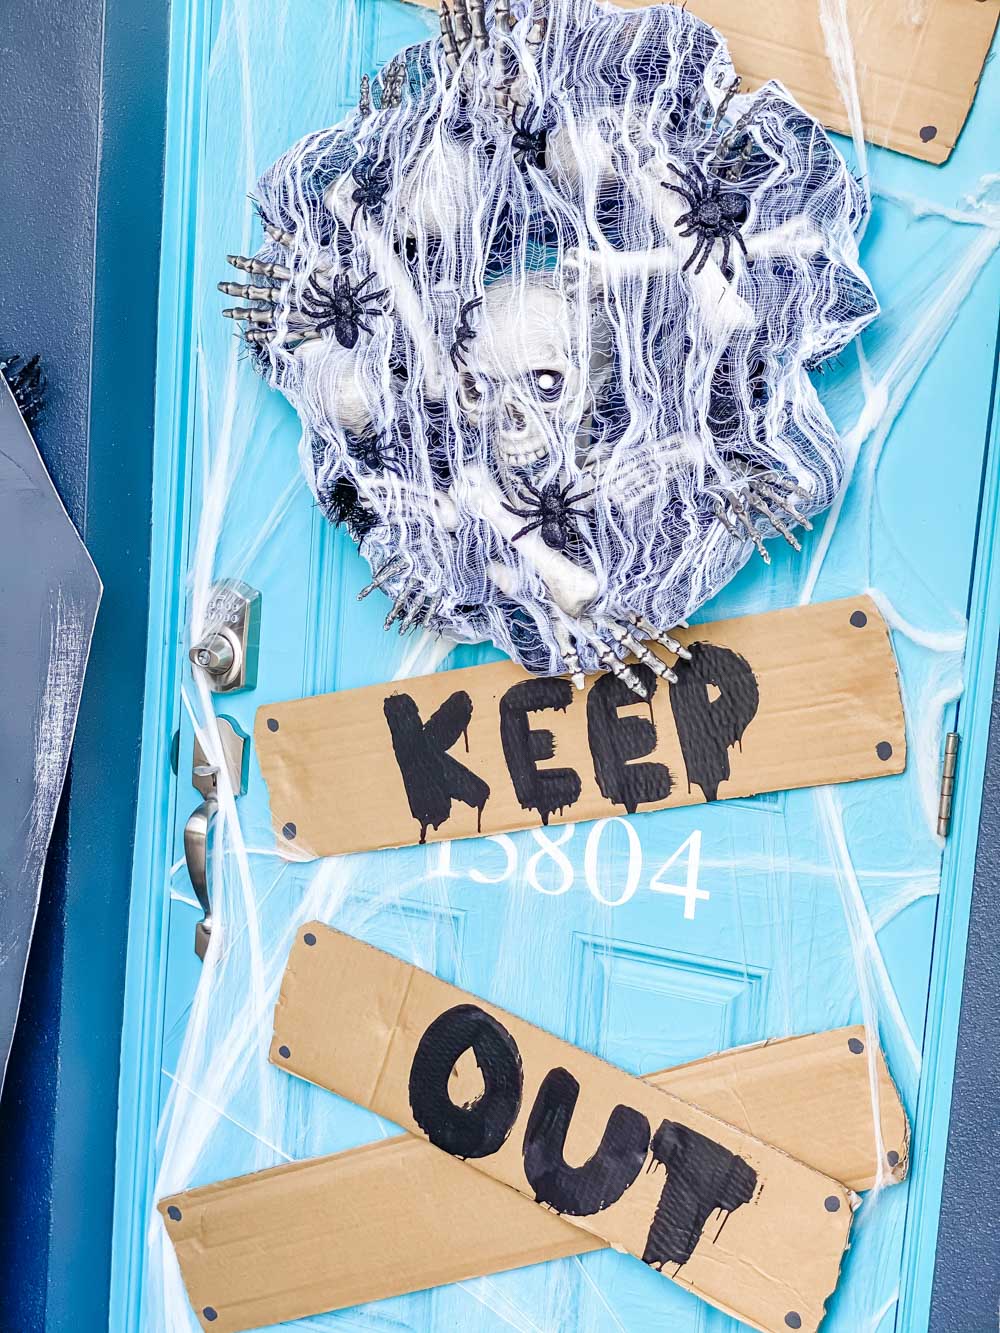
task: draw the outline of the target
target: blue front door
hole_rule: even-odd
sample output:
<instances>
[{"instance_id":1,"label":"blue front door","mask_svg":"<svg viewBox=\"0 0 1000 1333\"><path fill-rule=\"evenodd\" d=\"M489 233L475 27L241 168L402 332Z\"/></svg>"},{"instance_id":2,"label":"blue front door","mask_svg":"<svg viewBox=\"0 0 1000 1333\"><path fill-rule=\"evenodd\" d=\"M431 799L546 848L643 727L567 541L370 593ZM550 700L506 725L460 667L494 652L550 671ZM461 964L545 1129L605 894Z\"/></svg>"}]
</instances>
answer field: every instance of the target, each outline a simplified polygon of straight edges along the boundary
<instances>
[{"instance_id":1,"label":"blue front door","mask_svg":"<svg viewBox=\"0 0 1000 1333\"><path fill-rule=\"evenodd\" d=\"M304 132L337 122L355 99L359 77L430 31L431 14L390 0L205 0L174 5L161 312L151 649L124 1045L112 1326L116 1333L196 1327L153 1204L162 1194L299 1158L337 1151L393 1132L391 1125L267 1065L270 1015L294 923L314 916L408 959L638 1074L745 1043L864 1021L875 1027L915 1128L911 1180L865 1201L827 1325L830 1330L918 1330L926 1325L974 833L971 819L947 848L935 830L941 746L965 682L974 699L994 667L985 593L992 557L990 515L998 499L989 423L1000 263L975 194L988 157L992 66L960 146L942 169L874 149L870 165L875 207L862 252L885 314L817 388L858 457L845 500L806 540L801 556L774 542L770 568L755 560L702 615L715 618L872 591L892 627L907 716L910 762L902 777L300 865L278 859L256 757L238 807L242 837L229 839L214 883L222 949L207 973L192 951L199 910L188 880L181 835L198 796L190 784L194 730L214 708L249 733L259 704L490 659L492 648L444 651L429 637L404 642L383 632L379 597L355 601L367 572L348 539L325 524L298 473L299 427L287 405L256 379L217 312L226 252L253 253L259 234L247 197L259 171ZM732 1331L738 1325L634 1260L609 1250L304 1321L307 1328ZM213 699L199 691L186 666L190 614L213 577L241 577L262 592L260 672L255 690Z\"/></svg>"}]
</instances>

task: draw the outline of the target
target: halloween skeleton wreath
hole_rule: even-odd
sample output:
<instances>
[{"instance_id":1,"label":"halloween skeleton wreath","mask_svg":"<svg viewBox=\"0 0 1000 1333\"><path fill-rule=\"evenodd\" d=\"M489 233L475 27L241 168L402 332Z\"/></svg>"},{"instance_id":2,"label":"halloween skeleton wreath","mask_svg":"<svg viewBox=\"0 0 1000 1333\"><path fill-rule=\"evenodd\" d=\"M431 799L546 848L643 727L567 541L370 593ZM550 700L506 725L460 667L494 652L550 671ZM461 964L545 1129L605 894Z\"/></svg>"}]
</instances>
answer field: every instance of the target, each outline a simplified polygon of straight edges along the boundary
<instances>
[{"instance_id":1,"label":"halloween skeleton wreath","mask_svg":"<svg viewBox=\"0 0 1000 1333\"><path fill-rule=\"evenodd\" d=\"M718 590L774 532L798 548L793 529L830 504L842 480L842 449L807 374L874 318L877 302L858 263L855 233L864 212L863 194L824 132L777 83L743 96L720 34L677 6L628 12L582 0L551 0L540 17L527 5L453 0L441 9L441 36L398 54L373 83L363 80L358 111L337 127L307 136L263 175L256 192L266 240L254 258L229 257L251 280L219 286L250 304L225 313L244 322L256 368L287 395L303 419L308 478L328 517L346 525L372 566L373 582L393 599L386 625L429 626L459 641L492 640L535 673L612 670L643 696L643 682L621 659L631 653L662 676L669 669L642 646L650 638L678 650L666 631Z\"/></svg>"}]
</instances>

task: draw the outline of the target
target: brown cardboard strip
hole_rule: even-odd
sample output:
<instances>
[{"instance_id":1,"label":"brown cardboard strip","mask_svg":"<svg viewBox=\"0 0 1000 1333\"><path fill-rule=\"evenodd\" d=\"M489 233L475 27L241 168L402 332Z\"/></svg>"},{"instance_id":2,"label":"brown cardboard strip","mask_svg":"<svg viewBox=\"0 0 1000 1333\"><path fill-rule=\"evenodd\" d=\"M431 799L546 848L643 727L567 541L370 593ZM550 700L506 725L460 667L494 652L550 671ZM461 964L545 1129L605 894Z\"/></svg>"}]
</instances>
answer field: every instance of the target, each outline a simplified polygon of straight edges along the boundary
<instances>
[{"instance_id":1,"label":"brown cardboard strip","mask_svg":"<svg viewBox=\"0 0 1000 1333\"><path fill-rule=\"evenodd\" d=\"M215 1309L218 1319L202 1324L221 1333L232 1333L598 1249L603 1242L481 1173L473 1173L420 1138L405 1135L332 1156L287 1165L168 1197L159 1203L194 1309ZM856 1026L742 1048L647 1076L645 1081L673 1093L859 1191L869 1188L876 1176L865 1028ZM903 1107L879 1051L879 1116L891 1181L903 1178L907 1165L909 1131Z\"/></svg>"},{"instance_id":2,"label":"brown cardboard strip","mask_svg":"<svg viewBox=\"0 0 1000 1333\"><path fill-rule=\"evenodd\" d=\"M718 1307L760 1329L781 1333L789 1327L816 1330L837 1280L857 1197L842 1184L734 1127L386 953L315 922L300 931L290 954L276 1011L270 1059L282 1067L357 1103L465 1159L465 1170L484 1172L618 1249L629 1251ZM458 1107L447 1083L471 1046L479 1068L480 1095Z\"/></svg>"},{"instance_id":3,"label":"brown cardboard strip","mask_svg":"<svg viewBox=\"0 0 1000 1333\"><path fill-rule=\"evenodd\" d=\"M660 684L648 707L629 697L616 701L608 692L614 677L591 677L580 694L565 681L539 681L507 662L263 706L256 712L255 741L270 800L279 851L298 859L477 835L681 805L899 773L905 767L906 743L897 672L887 627L871 598L856 597L701 625L677 633L697 656L693 663L672 661L681 681L676 685ZM466 710L430 747L439 762L475 776L472 795L439 801L447 776L412 763L389 721L405 712L411 740L447 703ZM579 796L533 795L532 774L540 789L558 779ZM713 719L727 713L742 719L737 742ZM564 692L526 711L524 692ZM555 758L537 759L545 732L551 734ZM609 784L607 757L628 756ZM726 696L724 708L712 712L720 693Z\"/></svg>"},{"instance_id":4,"label":"brown cardboard strip","mask_svg":"<svg viewBox=\"0 0 1000 1333\"><path fill-rule=\"evenodd\" d=\"M853 43L864 134L869 141L933 163L943 163L951 153L971 106L1000 12L994 0L922 0L918 5L899 0L847 0L848 22ZM754 89L770 79L780 80L810 113L835 131L849 132L849 123L826 50L817 1L788 0L685 0L688 9L718 29L727 40L733 62L747 89ZM617 0L623 8L642 8L645 0ZM415 0L436 9L436 0Z\"/></svg>"}]
</instances>

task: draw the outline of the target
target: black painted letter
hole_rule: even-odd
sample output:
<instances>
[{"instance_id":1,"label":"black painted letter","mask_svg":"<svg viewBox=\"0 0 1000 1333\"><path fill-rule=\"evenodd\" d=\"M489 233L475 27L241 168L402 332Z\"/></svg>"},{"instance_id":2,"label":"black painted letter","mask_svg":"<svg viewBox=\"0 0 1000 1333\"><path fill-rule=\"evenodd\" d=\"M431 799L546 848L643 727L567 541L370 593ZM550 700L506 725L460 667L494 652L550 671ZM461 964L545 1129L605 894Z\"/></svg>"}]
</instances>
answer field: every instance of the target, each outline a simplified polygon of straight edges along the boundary
<instances>
[{"instance_id":1,"label":"black painted letter","mask_svg":"<svg viewBox=\"0 0 1000 1333\"><path fill-rule=\"evenodd\" d=\"M525 1174L535 1193L535 1200L569 1216L589 1216L608 1207L620 1198L636 1178L645 1160L649 1142L650 1129L648 1120L634 1109L619 1104L613 1109L596 1152L580 1167L567 1166L563 1153L567 1132L579 1096L579 1083L566 1069L557 1068L550 1071L542 1083L529 1117L523 1144Z\"/></svg>"},{"instance_id":2,"label":"black painted letter","mask_svg":"<svg viewBox=\"0 0 1000 1333\"><path fill-rule=\"evenodd\" d=\"M597 783L603 795L613 803L623 805L628 813L635 813L640 804L658 802L669 797L672 785L671 774L665 765L657 763L629 763L651 753L655 748L657 740L651 705L659 681L650 668L640 664L632 668L646 689L650 703L651 720L632 716L621 718L619 708L637 703L636 695L618 678L610 673L599 677L591 689L587 703L588 737Z\"/></svg>"},{"instance_id":3,"label":"black painted letter","mask_svg":"<svg viewBox=\"0 0 1000 1333\"><path fill-rule=\"evenodd\" d=\"M478 810L480 817L491 792L487 783L447 753L469 726L472 714L472 700L466 692L460 691L452 694L434 713L426 723L422 723L415 702L405 693L395 694L384 699L384 713L390 730L395 757L402 776L412 816L420 825L420 842L424 844L428 827L438 828L450 816L452 799L457 799Z\"/></svg>"},{"instance_id":4,"label":"black painted letter","mask_svg":"<svg viewBox=\"0 0 1000 1333\"><path fill-rule=\"evenodd\" d=\"M512 1035L494 1018L474 1004L462 1004L445 1011L429 1025L419 1042L412 1062L409 1080L409 1102L415 1121L435 1146L460 1158L483 1158L496 1152L507 1138L520 1110L523 1078L520 1055ZM467 1106L457 1106L447 1091L452 1071L461 1054L470 1049L474 1052L485 1086L481 1096Z\"/></svg>"},{"instance_id":5,"label":"black painted letter","mask_svg":"<svg viewBox=\"0 0 1000 1333\"><path fill-rule=\"evenodd\" d=\"M683 1125L664 1120L654 1136L650 1149L653 1162L666 1167L667 1175L647 1238L642 1258L645 1263L660 1268L667 1263L682 1265L690 1259L709 1216L716 1208L727 1215L751 1200L756 1189L757 1175L747 1162L718 1143Z\"/></svg>"},{"instance_id":6,"label":"black painted letter","mask_svg":"<svg viewBox=\"0 0 1000 1333\"><path fill-rule=\"evenodd\" d=\"M518 801L524 809L537 809L546 826L552 813L574 804L580 797L582 786L579 775L571 767L539 771L537 761L551 759L556 751L552 731L531 729L528 716L532 712L550 708L564 711L572 702L574 691L569 681L553 678L540 678L522 682L509 688L500 701L499 711L501 740L507 765Z\"/></svg>"},{"instance_id":7,"label":"black painted letter","mask_svg":"<svg viewBox=\"0 0 1000 1333\"><path fill-rule=\"evenodd\" d=\"M670 686L670 698L676 728L687 773L689 790L692 784L700 787L709 802L717 799L719 784L730 777L729 747L738 744L757 711L759 700L757 681L749 664L736 652L707 643L697 642L690 645L691 660L678 659L674 667L678 680ZM709 685L719 689L719 697L711 701L708 692Z\"/></svg>"}]
</instances>

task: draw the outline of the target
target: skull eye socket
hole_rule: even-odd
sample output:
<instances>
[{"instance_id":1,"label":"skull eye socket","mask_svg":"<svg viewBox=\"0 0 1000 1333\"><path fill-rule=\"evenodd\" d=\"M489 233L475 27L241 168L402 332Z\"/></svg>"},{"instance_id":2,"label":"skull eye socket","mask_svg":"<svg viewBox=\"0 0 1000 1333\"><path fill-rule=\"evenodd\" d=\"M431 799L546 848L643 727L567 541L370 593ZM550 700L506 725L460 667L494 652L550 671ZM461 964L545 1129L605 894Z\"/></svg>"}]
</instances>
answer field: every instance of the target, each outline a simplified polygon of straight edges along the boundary
<instances>
[{"instance_id":1,"label":"skull eye socket","mask_svg":"<svg viewBox=\"0 0 1000 1333\"><path fill-rule=\"evenodd\" d=\"M545 402L555 402L561 395L563 390L564 378L560 372L550 369L540 369L532 372L533 386L539 398Z\"/></svg>"},{"instance_id":2,"label":"skull eye socket","mask_svg":"<svg viewBox=\"0 0 1000 1333\"><path fill-rule=\"evenodd\" d=\"M484 396L482 386L474 375L468 372L464 372L461 376L461 384L463 395L469 404L476 405L481 403Z\"/></svg>"}]
</instances>

